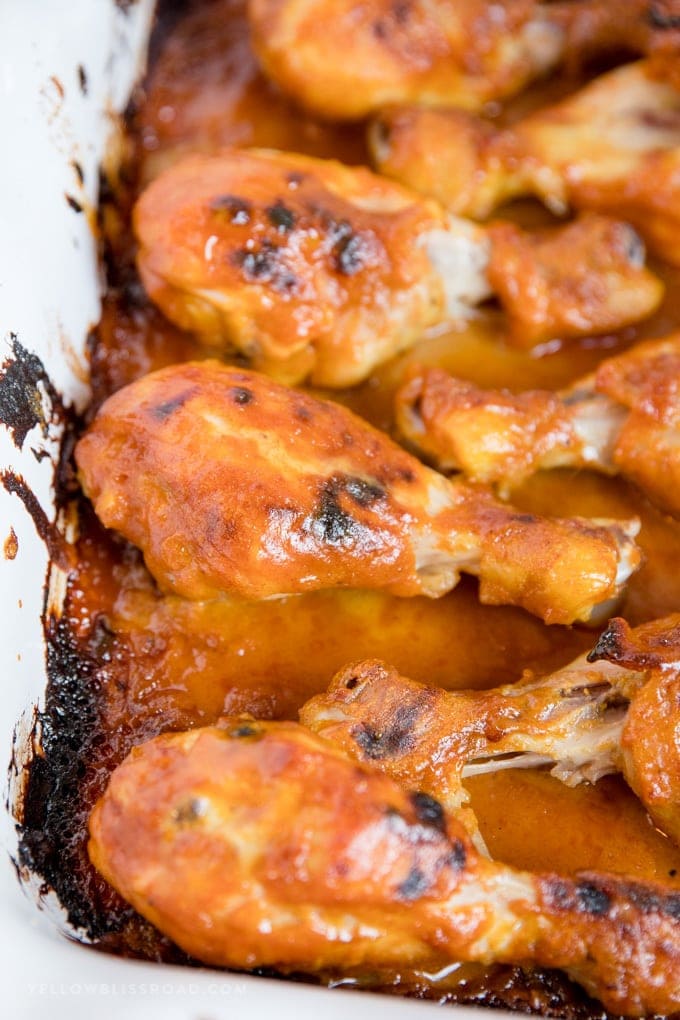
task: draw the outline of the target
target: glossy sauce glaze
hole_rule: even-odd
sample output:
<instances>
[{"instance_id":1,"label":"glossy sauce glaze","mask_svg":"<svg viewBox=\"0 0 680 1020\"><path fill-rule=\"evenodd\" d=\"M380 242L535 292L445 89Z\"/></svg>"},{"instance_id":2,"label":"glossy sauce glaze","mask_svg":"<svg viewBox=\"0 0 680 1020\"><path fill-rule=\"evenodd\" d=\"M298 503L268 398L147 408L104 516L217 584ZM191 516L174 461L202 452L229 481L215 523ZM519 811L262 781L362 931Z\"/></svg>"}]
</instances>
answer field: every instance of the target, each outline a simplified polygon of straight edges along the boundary
<instances>
[{"instance_id":1,"label":"glossy sauce glaze","mask_svg":"<svg viewBox=\"0 0 680 1020\"><path fill-rule=\"evenodd\" d=\"M84 503L80 508L80 532L64 617L52 637L79 659L81 682L89 686L82 714L65 728L81 745L69 760L75 773L66 783L53 776L40 823L46 835L41 849L28 826L24 852L58 889L72 916L99 943L139 957L177 959L177 952L127 909L92 870L85 853L84 818L110 772L131 746L157 733L210 724L224 713L249 712L261 718L295 718L301 703L326 686L334 672L349 660L380 656L411 678L452 688L481 688L517 680L524 669L544 672L563 664L594 643L593 633L583 628L548 627L519 609L482 607L469 579L442 600L402 599L371 592L323 592L259 603L236 600L193 604L158 592L136 551L102 529ZM128 224L129 202L141 185L187 151L213 151L226 144L267 146L366 163L363 129L316 123L292 107L259 75L249 44L241 0L204 0L180 18L169 4L154 42L152 67L131 119L130 161L115 196L104 201L101 223L108 242L108 289L101 323L92 342L93 410L114 390L157 367L207 354L150 306L136 274ZM543 773L518 771L479 776L467 782L481 830L493 856L520 867L569 873L582 868L603 868L680 887L680 853L651 823L632 792L618 778L570 789ZM653 318L624 333L531 353L511 348L500 310L486 305L463 331L432 337L384 366L356 390L328 393L386 431L392 430L392 395L408 365L417 362L441 366L480 385L515 389L560 387L594 368L604 357L643 337L659 336L680 325L680 271L654 265L667 284L667 298ZM680 607L680 525L658 512L626 483L581 472L558 471L536 476L512 494L513 503L530 512L610 517L641 516L644 565L631 581L622 612L634 625ZM513 969L465 966L435 980L423 975L360 975L347 981L432 995L548 1008L551 996L567 1000L568 980L544 975L533 979ZM559 80L520 98L505 115L507 119L569 91L575 82ZM505 211L521 224L545 223L547 214L529 202ZM53 690L47 743L59 739L59 691ZM70 881L60 879L57 861L69 863Z\"/></svg>"}]
</instances>

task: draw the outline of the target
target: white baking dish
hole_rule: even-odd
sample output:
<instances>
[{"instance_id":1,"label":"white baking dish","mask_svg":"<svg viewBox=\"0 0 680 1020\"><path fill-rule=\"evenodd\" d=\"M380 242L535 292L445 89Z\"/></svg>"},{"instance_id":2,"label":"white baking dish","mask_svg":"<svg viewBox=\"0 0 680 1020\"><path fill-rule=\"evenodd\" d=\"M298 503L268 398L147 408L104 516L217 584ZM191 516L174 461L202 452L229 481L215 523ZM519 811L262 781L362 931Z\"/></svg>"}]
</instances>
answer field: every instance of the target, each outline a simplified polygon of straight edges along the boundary
<instances>
[{"instance_id":1,"label":"white baking dish","mask_svg":"<svg viewBox=\"0 0 680 1020\"><path fill-rule=\"evenodd\" d=\"M115 127L115 112L123 109L143 62L154 1L73 0L68 4L29 0L2 0L0 7L0 125L4 151L0 163L0 358L7 373L17 342L39 358L64 403L82 407L87 400L86 338L99 313L99 277L90 214L97 200L97 170ZM71 941L57 904L16 878L16 829L11 807L18 794L35 714L46 686L45 649L42 620L46 599L46 575L51 581L50 601L58 600L60 571L50 564L48 550L21 498L0 486L0 601L2 626L0 724L4 763L14 756L3 801L0 879L3 986L2 1013L7 1017L103 1018L124 1013L131 1018L266 1017L344 1017L349 1010L359 1019L384 1015L395 1018L421 1015L435 1006L372 995L348 994L249 977L128 961L97 953ZM50 522L55 518L52 484L61 435L59 423L33 426L19 449L17 431L0 426L0 470L21 477ZM43 382L35 390L49 419L50 404ZM479 1016L479 1011L457 1008L456 1017Z\"/></svg>"}]
</instances>

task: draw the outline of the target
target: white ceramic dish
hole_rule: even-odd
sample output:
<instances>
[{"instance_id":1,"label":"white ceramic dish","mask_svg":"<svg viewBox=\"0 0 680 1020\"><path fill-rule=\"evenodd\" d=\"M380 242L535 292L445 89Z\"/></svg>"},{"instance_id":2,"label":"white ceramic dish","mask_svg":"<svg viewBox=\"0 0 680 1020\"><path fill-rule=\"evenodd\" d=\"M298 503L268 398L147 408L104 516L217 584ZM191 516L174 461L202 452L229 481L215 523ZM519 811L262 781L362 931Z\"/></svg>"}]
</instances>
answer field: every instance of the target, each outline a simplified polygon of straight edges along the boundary
<instances>
[{"instance_id":1,"label":"white ceramic dish","mask_svg":"<svg viewBox=\"0 0 680 1020\"><path fill-rule=\"evenodd\" d=\"M97 201L98 167L115 125L115 113L123 109L143 62L154 0L115 4L114 0L71 0L70 4L28 0L0 0L0 135L3 141L0 178L0 359L6 374L18 342L39 359L65 403L81 407L87 399L86 337L99 312L99 281L95 242L87 215ZM46 685L44 617L47 572L51 579L50 601L59 600L59 575L27 509L15 492L0 489L0 619L2 623L0 729L5 764L13 753L2 813L2 854L0 862L2 1005L3 1016L65 1018L125 1016L164 1020L242 1016L291 1018L344 1017L350 1009L357 1020L386 1016L392 1019L423 1016L435 1006L372 995L349 994L248 977L128 961L97 953L68 939L58 906L17 880L15 823L11 805L20 791L28 737ZM18 446L10 429L0 426L0 467L4 477L22 477L49 521L54 521L53 465L60 449L60 426L35 424ZM51 404L43 383L36 387L48 419ZM479 1017L480 1011L457 1008L456 1018Z\"/></svg>"}]
</instances>

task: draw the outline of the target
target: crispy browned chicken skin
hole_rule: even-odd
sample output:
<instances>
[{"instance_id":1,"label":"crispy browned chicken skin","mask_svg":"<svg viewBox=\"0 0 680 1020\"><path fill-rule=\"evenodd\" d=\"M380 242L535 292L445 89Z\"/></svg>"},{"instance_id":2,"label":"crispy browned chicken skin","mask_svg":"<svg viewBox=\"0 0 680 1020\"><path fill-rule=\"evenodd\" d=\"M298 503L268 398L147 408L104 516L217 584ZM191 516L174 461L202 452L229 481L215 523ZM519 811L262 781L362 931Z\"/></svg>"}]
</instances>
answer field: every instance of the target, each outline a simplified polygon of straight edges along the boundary
<instances>
[{"instance_id":1,"label":"crispy browned chicken skin","mask_svg":"<svg viewBox=\"0 0 680 1020\"><path fill-rule=\"evenodd\" d=\"M497 224L490 232L450 215L435 203L364 169L287 153L234 150L211 156L193 156L170 168L145 190L134 211L134 225L139 244L138 265L147 293L169 318L194 333L207 347L248 355L253 366L287 381L310 380L336 388L362 381L374 367L422 339L429 328L450 326L470 316L474 305L491 294L491 279L515 326L514 334L527 346L548 338L606 331L647 317L661 301L662 283L644 266L644 247L630 226L594 216L547 238Z\"/></svg>"},{"instance_id":2,"label":"crispy browned chicken skin","mask_svg":"<svg viewBox=\"0 0 680 1020\"><path fill-rule=\"evenodd\" d=\"M680 334L646 342L601 363L596 372L562 392L532 391L514 394L506 390L482 390L437 368L416 368L394 397L398 429L410 444L443 470L459 470L472 480L494 484L505 491L539 469L555 467L585 467L608 474L620 473L640 486L653 501L676 516L680 515Z\"/></svg>"},{"instance_id":3,"label":"crispy browned chicken skin","mask_svg":"<svg viewBox=\"0 0 680 1020\"><path fill-rule=\"evenodd\" d=\"M223 720L220 726L161 736L135 749L113 774L107 790L91 815L89 852L96 867L133 906L194 957L212 965L240 967L271 966L287 971L433 965L461 959L561 967L616 1014L669 1013L680 1006L680 896L661 887L600 873L582 873L573 878L529 874L479 857L458 820L426 793L408 793L387 776L353 762L312 733L295 723L264 723L235 718Z\"/></svg>"},{"instance_id":4,"label":"crispy browned chicken skin","mask_svg":"<svg viewBox=\"0 0 680 1020\"><path fill-rule=\"evenodd\" d=\"M323 119L358 119L392 101L456 105L477 110L489 101L520 91L526 84L556 64L564 46L565 32L535 0L455 0L395 2L391 0L327 0L322 6L293 0L249 0L248 9L254 47L266 74L299 103Z\"/></svg>"},{"instance_id":5,"label":"crispy browned chicken skin","mask_svg":"<svg viewBox=\"0 0 680 1020\"><path fill-rule=\"evenodd\" d=\"M148 568L162 587L192 599L210 599L233 593L259 599L329 587L383 588L402 596L422 594L437 597L454 587L462 570L479 576L481 601L494 604L511 602L555 623L587 620L604 612L640 559L632 540L638 522L546 519L520 513L494 499L488 490L465 483L452 483L416 460L381 433L344 408L292 390L260 375L209 362L179 364L153 373L118 391L103 406L75 450L81 481L104 525L115 528L143 550Z\"/></svg>"},{"instance_id":6,"label":"crispy browned chicken skin","mask_svg":"<svg viewBox=\"0 0 680 1020\"><path fill-rule=\"evenodd\" d=\"M572 786L620 771L659 826L680 844L680 748L673 732L680 724L680 614L632 629L621 619L612 620L592 651L545 678L526 673L520 682L484 691L448 691L412 681L375 659L348 665L335 676L327 692L311 699L300 711L300 721L353 758L381 769L406 788L415 787L437 798L462 821L479 847L479 832L462 783L464 776L501 769L550 765L553 776Z\"/></svg>"},{"instance_id":7,"label":"crispy browned chicken skin","mask_svg":"<svg viewBox=\"0 0 680 1020\"><path fill-rule=\"evenodd\" d=\"M505 200L528 194L538 196L554 211L562 214L569 208L597 210L629 221L641 232L651 250L674 264L680 264L680 87L666 76L655 77L655 64L645 59L608 72L562 102L534 113L502 132L459 110L395 109L384 111L369 131L374 160L381 172L438 199L454 213L484 219Z\"/></svg>"}]
</instances>

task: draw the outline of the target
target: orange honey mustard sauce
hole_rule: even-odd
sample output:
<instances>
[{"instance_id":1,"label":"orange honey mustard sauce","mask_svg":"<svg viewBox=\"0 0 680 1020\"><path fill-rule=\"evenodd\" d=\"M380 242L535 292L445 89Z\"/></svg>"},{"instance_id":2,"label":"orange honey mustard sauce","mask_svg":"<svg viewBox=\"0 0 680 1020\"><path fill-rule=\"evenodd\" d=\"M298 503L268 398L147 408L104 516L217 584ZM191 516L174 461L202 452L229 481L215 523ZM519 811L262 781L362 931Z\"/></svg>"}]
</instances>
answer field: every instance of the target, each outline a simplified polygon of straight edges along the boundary
<instances>
[{"instance_id":1,"label":"orange honey mustard sauce","mask_svg":"<svg viewBox=\"0 0 680 1020\"><path fill-rule=\"evenodd\" d=\"M104 532L85 507L67 606L69 622L96 662L101 701L102 751L85 784L92 799L101 789L107 772L132 745L158 732L208 724L224 713L248 712L265 718L295 718L301 703L327 685L334 672L348 660L382 657L411 678L452 688L482 688L516 680L526 668L542 673L565 663L594 643L594 633L583 628L549 627L518 609L481 607L474 582L467 580L443 600L399 599L378 593L329 591L256 604L230 600L200 605L159 594L137 553ZM184 153L230 145L270 146L352 162L367 162L362 128L317 123L293 108L259 73L249 43L241 0L206 0L165 29L131 120L132 171L139 176L133 192ZM607 869L680 887L680 853L652 824L627 785L615 777L571 790L542 772L505 771L468 780L472 803L492 855L520 867L569 873L582 868ZM640 338L658 336L680 326L680 271L654 264L668 287L663 305L652 318L620 335L575 343L537 355L507 345L503 315L494 307L486 306L464 330L432 338L380 368L366 383L351 391L328 394L386 430L392 429L392 395L408 365L417 362L439 365L480 385L516 389L561 387ZM632 579L621 612L634 624L680 609L680 524L661 514L627 483L572 470L537 475L512 494L513 503L530 512L618 517L639 514L644 565ZM106 205L102 213L113 261L102 321L92 348L94 404L137 376L166 364L207 354L150 306L136 277L124 203ZM506 117L553 100L576 84L560 80L522 96ZM505 211L524 225L548 221L547 214L529 202Z\"/></svg>"}]
</instances>

